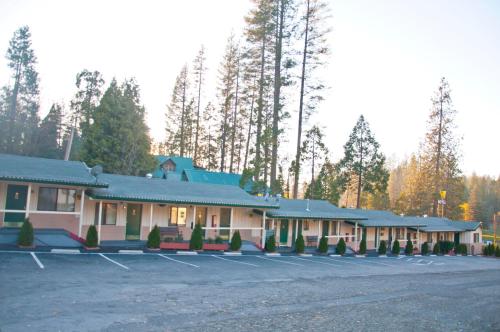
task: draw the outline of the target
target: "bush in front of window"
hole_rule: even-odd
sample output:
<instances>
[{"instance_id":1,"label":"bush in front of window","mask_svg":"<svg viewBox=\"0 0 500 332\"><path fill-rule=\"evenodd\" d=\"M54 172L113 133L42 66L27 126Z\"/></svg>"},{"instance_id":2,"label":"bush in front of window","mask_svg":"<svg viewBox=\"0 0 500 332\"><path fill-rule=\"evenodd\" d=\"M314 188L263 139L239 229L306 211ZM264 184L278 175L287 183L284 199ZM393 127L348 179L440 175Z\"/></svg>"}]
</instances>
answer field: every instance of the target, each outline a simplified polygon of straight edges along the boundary
<instances>
[{"instance_id":1,"label":"bush in front of window","mask_svg":"<svg viewBox=\"0 0 500 332\"><path fill-rule=\"evenodd\" d=\"M400 245L398 240L395 240L393 245L392 248L392 254L396 255L397 257L400 253Z\"/></svg>"},{"instance_id":2,"label":"bush in front of window","mask_svg":"<svg viewBox=\"0 0 500 332\"><path fill-rule=\"evenodd\" d=\"M23 223L18 236L18 240L17 242L19 246L25 247L29 247L33 246L34 238L34 234L33 227L31 223L27 217Z\"/></svg>"},{"instance_id":3,"label":"bush in front of window","mask_svg":"<svg viewBox=\"0 0 500 332\"><path fill-rule=\"evenodd\" d=\"M386 255L387 251L387 245L385 240L382 240L379 245L378 252L379 255Z\"/></svg>"},{"instance_id":4,"label":"bush in front of window","mask_svg":"<svg viewBox=\"0 0 500 332\"><path fill-rule=\"evenodd\" d=\"M214 241L216 245L217 244L223 244L224 241L223 241L222 237L218 236L217 236Z\"/></svg>"},{"instance_id":5,"label":"bush in front of window","mask_svg":"<svg viewBox=\"0 0 500 332\"><path fill-rule=\"evenodd\" d=\"M433 248L433 253L434 255L438 255L440 252L440 247L439 243L436 243Z\"/></svg>"},{"instance_id":6,"label":"bush in front of window","mask_svg":"<svg viewBox=\"0 0 500 332\"><path fill-rule=\"evenodd\" d=\"M335 250L336 254L340 255L344 255L346 251L346 246L345 242L343 238L340 238L340 240L338 242Z\"/></svg>"},{"instance_id":7,"label":"bush in front of window","mask_svg":"<svg viewBox=\"0 0 500 332\"><path fill-rule=\"evenodd\" d=\"M94 225L90 225L92 226L89 226L86 237L86 246L90 248L94 248L97 247L98 243L98 233L96 228Z\"/></svg>"},{"instance_id":8,"label":"bush in front of window","mask_svg":"<svg viewBox=\"0 0 500 332\"><path fill-rule=\"evenodd\" d=\"M271 236L267 238L265 245L265 251L271 253L276 251L276 241L274 235Z\"/></svg>"},{"instance_id":9,"label":"bush in front of window","mask_svg":"<svg viewBox=\"0 0 500 332\"><path fill-rule=\"evenodd\" d=\"M295 245L295 250L297 254L301 254L304 253L305 247L304 239L302 235L303 234L299 234L296 240Z\"/></svg>"},{"instance_id":10,"label":"bush in front of window","mask_svg":"<svg viewBox=\"0 0 500 332\"><path fill-rule=\"evenodd\" d=\"M411 240L408 240L406 244L405 250L405 254L408 255L412 255L413 253L413 244Z\"/></svg>"},{"instance_id":11,"label":"bush in front of window","mask_svg":"<svg viewBox=\"0 0 500 332\"><path fill-rule=\"evenodd\" d=\"M320 253L325 254L328 252L328 239L324 236L322 236L319 243L319 247L318 249Z\"/></svg>"},{"instance_id":12,"label":"bush in front of window","mask_svg":"<svg viewBox=\"0 0 500 332\"><path fill-rule=\"evenodd\" d=\"M366 240L363 238L360 243L359 252L360 255L365 255L366 253Z\"/></svg>"},{"instance_id":13,"label":"bush in front of window","mask_svg":"<svg viewBox=\"0 0 500 332\"><path fill-rule=\"evenodd\" d=\"M147 245L147 247L152 249L156 249L160 247L161 237L160 230L158 226L156 224L153 229L151 231L148 236Z\"/></svg>"},{"instance_id":14,"label":"bush in front of window","mask_svg":"<svg viewBox=\"0 0 500 332\"><path fill-rule=\"evenodd\" d=\"M237 229L233 234L230 245L231 251L239 251L241 247L242 244L240 232Z\"/></svg>"},{"instance_id":15,"label":"bush in front of window","mask_svg":"<svg viewBox=\"0 0 500 332\"><path fill-rule=\"evenodd\" d=\"M189 246L190 250L202 250L203 246L203 242L202 229L200 224L196 224L196 225L191 235L190 244Z\"/></svg>"},{"instance_id":16,"label":"bush in front of window","mask_svg":"<svg viewBox=\"0 0 500 332\"><path fill-rule=\"evenodd\" d=\"M425 256L426 255L428 255L429 250L429 246L427 242L424 242L422 245L421 250L421 254Z\"/></svg>"}]
</instances>

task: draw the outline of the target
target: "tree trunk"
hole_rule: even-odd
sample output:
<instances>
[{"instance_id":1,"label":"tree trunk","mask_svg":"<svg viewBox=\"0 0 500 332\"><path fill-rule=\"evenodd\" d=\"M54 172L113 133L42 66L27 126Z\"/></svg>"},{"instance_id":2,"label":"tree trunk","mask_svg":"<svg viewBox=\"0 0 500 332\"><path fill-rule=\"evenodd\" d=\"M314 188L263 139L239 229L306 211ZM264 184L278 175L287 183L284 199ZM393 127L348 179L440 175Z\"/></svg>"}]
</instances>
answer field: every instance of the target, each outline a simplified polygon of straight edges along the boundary
<instances>
[{"instance_id":1,"label":"tree trunk","mask_svg":"<svg viewBox=\"0 0 500 332\"><path fill-rule=\"evenodd\" d=\"M302 65L301 83L300 96L299 111L298 126L297 143L295 164L293 196L294 199L297 199L300 173L301 146L302 123L303 119L303 106L304 102L305 82L305 77L307 54L307 50L309 41L308 40L309 19L310 13L310 0L307 0L306 24L305 31Z\"/></svg>"},{"instance_id":2,"label":"tree trunk","mask_svg":"<svg viewBox=\"0 0 500 332\"><path fill-rule=\"evenodd\" d=\"M441 159L442 141L442 132L443 110L443 98L442 87L440 87L440 99L439 120L438 143L437 149L436 164L435 170L434 181L435 190L433 200L433 206L432 215L437 217L438 211L438 198L440 194L439 181L440 163Z\"/></svg>"},{"instance_id":3,"label":"tree trunk","mask_svg":"<svg viewBox=\"0 0 500 332\"><path fill-rule=\"evenodd\" d=\"M182 157L184 156L185 144L184 138L185 124L185 109L186 89L186 82L184 79L183 86L182 106L181 122L180 145L180 156Z\"/></svg>"},{"instance_id":4,"label":"tree trunk","mask_svg":"<svg viewBox=\"0 0 500 332\"><path fill-rule=\"evenodd\" d=\"M259 88L259 93L257 109L257 121L256 144L256 150L254 163L255 169L255 180L259 181L260 177L261 163L261 154L262 124L263 103L264 85L265 56L266 40L265 36L262 36L261 57L260 71Z\"/></svg>"},{"instance_id":5,"label":"tree trunk","mask_svg":"<svg viewBox=\"0 0 500 332\"><path fill-rule=\"evenodd\" d=\"M250 114L248 129L247 138L246 142L245 153L243 169L247 168L248 157L249 151L249 145L251 138L251 132L253 120L254 102L254 89L252 92ZM255 81L254 79L253 86L255 86Z\"/></svg>"},{"instance_id":6,"label":"tree trunk","mask_svg":"<svg viewBox=\"0 0 500 332\"><path fill-rule=\"evenodd\" d=\"M360 207L360 200L362 185L363 162L364 157L363 154L363 136L361 132L360 145L361 143L360 150L360 168L358 171L358 176L357 191L356 204L356 208L359 209Z\"/></svg>"},{"instance_id":7,"label":"tree trunk","mask_svg":"<svg viewBox=\"0 0 500 332\"><path fill-rule=\"evenodd\" d=\"M198 159L199 129L200 115L201 95L202 78L203 68L203 60L202 58L200 63L199 78L198 92L197 109L196 128L195 137L194 158L194 164L196 165Z\"/></svg>"},{"instance_id":8,"label":"tree trunk","mask_svg":"<svg viewBox=\"0 0 500 332\"><path fill-rule=\"evenodd\" d=\"M235 139L237 128L237 115L238 101L239 79L239 71L240 69L239 64L239 60L238 58L237 66L236 81L235 100L233 114L233 123L231 135L231 151L230 162L229 173L233 173L233 169L235 152Z\"/></svg>"}]
</instances>

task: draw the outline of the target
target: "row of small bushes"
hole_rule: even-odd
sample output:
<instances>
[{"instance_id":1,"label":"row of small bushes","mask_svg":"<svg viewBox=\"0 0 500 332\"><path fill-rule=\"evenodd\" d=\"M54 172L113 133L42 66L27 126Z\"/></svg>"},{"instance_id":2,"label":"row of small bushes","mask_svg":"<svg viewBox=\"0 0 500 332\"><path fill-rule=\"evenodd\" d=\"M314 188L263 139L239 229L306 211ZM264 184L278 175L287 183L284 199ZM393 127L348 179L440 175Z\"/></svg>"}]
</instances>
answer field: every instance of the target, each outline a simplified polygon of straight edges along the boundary
<instances>
[{"instance_id":1,"label":"row of small bushes","mask_svg":"<svg viewBox=\"0 0 500 332\"><path fill-rule=\"evenodd\" d=\"M490 243L486 246L483 247L483 254L486 256L491 256L500 257L500 245L495 246L495 245Z\"/></svg>"}]
</instances>

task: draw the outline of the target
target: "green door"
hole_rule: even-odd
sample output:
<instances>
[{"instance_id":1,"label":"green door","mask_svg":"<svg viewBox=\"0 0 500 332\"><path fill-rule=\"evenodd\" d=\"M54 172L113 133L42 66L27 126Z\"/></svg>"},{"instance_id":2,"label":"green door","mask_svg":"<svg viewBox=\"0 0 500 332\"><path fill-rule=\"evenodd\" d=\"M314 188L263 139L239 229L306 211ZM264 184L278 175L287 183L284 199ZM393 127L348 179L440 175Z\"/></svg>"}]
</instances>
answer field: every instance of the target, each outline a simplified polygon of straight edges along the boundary
<instances>
[{"instance_id":1,"label":"green door","mask_svg":"<svg viewBox=\"0 0 500 332\"><path fill-rule=\"evenodd\" d=\"M126 240L139 240L140 238L141 221L142 211L142 204L127 204L127 212L126 235Z\"/></svg>"},{"instance_id":2,"label":"green door","mask_svg":"<svg viewBox=\"0 0 500 332\"><path fill-rule=\"evenodd\" d=\"M5 210L26 210L27 195L28 187L23 185L8 185L6 203ZM25 213L9 212L5 212L4 222L17 223L22 223L25 218ZM8 226L18 226L15 224L11 224Z\"/></svg>"},{"instance_id":3,"label":"green door","mask_svg":"<svg viewBox=\"0 0 500 332\"><path fill-rule=\"evenodd\" d=\"M329 228L330 222L326 220L325 219L322 223L322 236L326 236L325 237L329 235Z\"/></svg>"},{"instance_id":4,"label":"green door","mask_svg":"<svg viewBox=\"0 0 500 332\"><path fill-rule=\"evenodd\" d=\"M288 235L289 223L288 219L284 219L280 221L280 243L282 243L286 244L288 240Z\"/></svg>"}]
</instances>

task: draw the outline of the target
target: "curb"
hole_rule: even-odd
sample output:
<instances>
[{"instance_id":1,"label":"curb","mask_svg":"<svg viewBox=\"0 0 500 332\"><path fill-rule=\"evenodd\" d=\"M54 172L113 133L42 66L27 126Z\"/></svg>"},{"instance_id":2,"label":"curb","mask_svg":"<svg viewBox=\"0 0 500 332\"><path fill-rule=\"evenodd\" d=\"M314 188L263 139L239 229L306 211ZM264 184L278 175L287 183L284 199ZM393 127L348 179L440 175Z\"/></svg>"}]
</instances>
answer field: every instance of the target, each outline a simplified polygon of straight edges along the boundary
<instances>
[{"instance_id":1,"label":"curb","mask_svg":"<svg viewBox=\"0 0 500 332\"><path fill-rule=\"evenodd\" d=\"M366 258L366 255L357 255L359 254L355 255L356 258Z\"/></svg>"},{"instance_id":2,"label":"curb","mask_svg":"<svg viewBox=\"0 0 500 332\"><path fill-rule=\"evenodd\" d=\"M386 258L389 256L385 255L380 255L377 257L382 258Z\"/></svg>"},{"instance_id":3,"label":"curb","mask_svg":"<svg viewBox=\"0 0 500 332\"><path fill-rule=\"evenodd\" d=\"M198 252L194 251L177 251L176 254L179 255L198 255Z\"/></svg>"},{"instance_id":4,"label":"curb","mask_svg":"<svg viewBox=\"0 0 500 332\"><path fill-rule=\"evenodd\" d=\"M63 254L79 254L81 253L80 250L76 249L51 249L50 253Z\"/></svg>"},{"instance_id":5,"label":"curb","mask_svg":"<svg viewBox=\"0 0 500 332\"><path fill-rule=\"evenodd\" d=\"M303 254L299 254L299 256L306 257L311 257L314 255L306 253L301 253Z\"/></svg>"},{"instance_id":6,"label":"curb","mask_svg":"<svg viewBox=\"0 0 500 332\"><path fill-rule=\"evenodd\" d=\"M222 254L226 255L231 256L240 256L243 254L240 252L225 252Z\"/></svg>"},{"instance_id":7,"label":"curb","mask_svg":"<svg viewBox=\"0 0 500 332\"><path fill-rule=\"evenodd\" d=\"M265 253L265 256L281 256L281 254L279 253Z\"/></svg>"},{"instance_id":8,"label":"curb","mask_svg":"<svg viewBox=\"0 0 500 332\"><path fill-rule=\"evenodd\" d=\"M144 253L143 250L119 250L118 253L123 254L142 254Z\"/></svg>"},{"instance_id":9,"label":"curb","mask_svg":"<svg viewBox=\"0 0 500 332\"><path fill-rule=\"evenodd\" d=\"M343 257L341 255L337 254L331 254L328 256L333 257Z\"/></svg>"}]
</instances>

